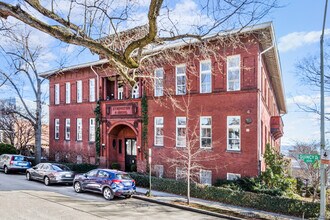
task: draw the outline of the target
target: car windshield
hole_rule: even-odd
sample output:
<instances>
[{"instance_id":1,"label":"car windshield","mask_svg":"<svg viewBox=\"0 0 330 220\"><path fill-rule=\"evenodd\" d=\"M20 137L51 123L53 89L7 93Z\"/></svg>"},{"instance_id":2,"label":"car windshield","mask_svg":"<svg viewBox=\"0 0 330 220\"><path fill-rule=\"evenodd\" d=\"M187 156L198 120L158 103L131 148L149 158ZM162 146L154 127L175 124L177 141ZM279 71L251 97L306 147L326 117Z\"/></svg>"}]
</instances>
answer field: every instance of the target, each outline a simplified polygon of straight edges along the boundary
<instances>
[{"instance_id":1,"label":"car windshield","mask_svg":"<svg viewBox=\"0 0 330 220\"><path fill-rule=\"evenodd\" d=\"M118 174L116 174L116 178L118 179L125 180L131 180L132 179L128 174L120 173Z\"/></svg>"},{"instance_id":2,"label":"car windshield","mask_svg":"<svg viewBox=\"0 0 330 220\"><path fill-rule=\"evenodd\" d=\"M13 156L12 160L17 161L27 161L26 157L22 156Z\"/></svg>"},{"instance_id":3,"label":"car windshield","mask_svg":"<svg viewBox=\"0 0 330 220\"><path fill-rule=\"evenodd\" d=\"M53 164L52 167L54 170L59 171L71 171L67 166L59 164Z\"/></svg>"}]
</instances>

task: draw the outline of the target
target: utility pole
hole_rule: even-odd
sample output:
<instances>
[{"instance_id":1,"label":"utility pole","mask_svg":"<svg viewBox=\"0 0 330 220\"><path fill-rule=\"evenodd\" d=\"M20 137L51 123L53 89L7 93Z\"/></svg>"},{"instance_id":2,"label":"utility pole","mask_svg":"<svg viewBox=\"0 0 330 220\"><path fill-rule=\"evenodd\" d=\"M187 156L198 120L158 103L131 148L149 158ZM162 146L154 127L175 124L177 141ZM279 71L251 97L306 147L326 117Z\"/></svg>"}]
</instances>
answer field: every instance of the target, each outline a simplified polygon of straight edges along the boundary
<instances>
[{"instance_id":1,"label":"utility pole","mask_svg":"<svg viewBox=\"0 0 330 220\"><path fill-rule=\"evenodd\" d=\"M325 121L324 106L324 53L323 48L324 38L324 34L326 19L327 8L328 0L326 0L324 14L322 30L321 38L320 39L320 65L321 87L321 127L320 125L321 139L320 150L321 156L323 155L325 148L325 130L324 125ZM326 188L325 183L326 179L325 166L326 165L321 162L320 169L320 174L321 178L320 179L321 183L320 200L320 214L319 219L321 220L325 220L326 216Z\"/></svg>"}]
</instances>

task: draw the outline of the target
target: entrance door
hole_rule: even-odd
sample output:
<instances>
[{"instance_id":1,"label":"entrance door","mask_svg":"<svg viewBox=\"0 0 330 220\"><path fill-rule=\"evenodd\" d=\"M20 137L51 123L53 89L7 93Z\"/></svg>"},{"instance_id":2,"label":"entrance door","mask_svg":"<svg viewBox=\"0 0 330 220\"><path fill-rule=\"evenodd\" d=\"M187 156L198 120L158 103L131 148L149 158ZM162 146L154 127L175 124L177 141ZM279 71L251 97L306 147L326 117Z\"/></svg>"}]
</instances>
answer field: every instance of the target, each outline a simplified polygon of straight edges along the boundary
<instances>
[{"instance_id":1,"label":"entrance door","mask_svg":"<svg viewBox=\"0 0 330 220\"><path fill-rule=\"evenodd\" d=\"M137 166L136 165L136 154L137 156L136 147L136 139L125 139L125 171L129 172L134 171L136 171Z\"/></svg>"}]
</instances>

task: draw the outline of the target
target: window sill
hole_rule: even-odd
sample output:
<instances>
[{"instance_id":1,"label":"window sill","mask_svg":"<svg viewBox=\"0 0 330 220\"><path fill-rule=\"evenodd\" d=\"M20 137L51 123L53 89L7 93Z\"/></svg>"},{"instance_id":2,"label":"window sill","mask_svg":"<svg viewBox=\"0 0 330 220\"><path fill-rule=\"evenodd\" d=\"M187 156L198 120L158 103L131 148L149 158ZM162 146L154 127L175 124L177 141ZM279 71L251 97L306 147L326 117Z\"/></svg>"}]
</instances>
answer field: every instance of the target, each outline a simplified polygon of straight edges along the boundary
<instances>
[{"instance_id":1,"label":"window sill","mask_svg":"<svg viewBox=\"0 0 330 220\"><path fill-rule=\"evenodd\" d=\"M164 145L154 145L154 147L160 148L164 147Z\"/></svg>"},{"instance_id":2,"label":"window sill","mask_svg":"<svg viewBox=\"0 0 330 220\"><path fill-rule=\"evenodd\" d=\"M241 150L228 150L227 148L226 152L229 153L242 153Z\"/></svg>"},{"instance_id":3,"label":"window sill","mask_svg":"<svg viewBox=\"0 0 330 220\"><path fill-rule=\"evenodd\" d=\"M213 148L211 147L200 147L201 150L213 150Z\"/></svg>"}]
</instances>

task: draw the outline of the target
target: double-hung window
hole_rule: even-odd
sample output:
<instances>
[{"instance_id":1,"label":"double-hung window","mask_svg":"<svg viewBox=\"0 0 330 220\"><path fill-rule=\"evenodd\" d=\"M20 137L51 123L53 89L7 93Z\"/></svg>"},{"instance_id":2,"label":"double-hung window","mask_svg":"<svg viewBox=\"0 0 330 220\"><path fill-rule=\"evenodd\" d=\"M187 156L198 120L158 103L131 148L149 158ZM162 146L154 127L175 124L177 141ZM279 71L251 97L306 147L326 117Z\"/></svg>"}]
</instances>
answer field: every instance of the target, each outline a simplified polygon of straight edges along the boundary
<instances>
[{"instance_id":1,"label":"double-hung window","mask_svg":"<svg viewBox=\"0 0 330 220\"><path fill-rule=\"evenodd\" d=\"M71 89L70 82L66 82L66 104L69 104L71 101Z\"/></svg>"},{"instance_id":2,"label":"double-hung window","mask_svg":"<svg viewBox=\"0 0 330 220\"><path fill-rule=\"evenodd\" d=\"M54 86L55 90L54 92L55 98L54 96L55 101L54 99L54 104L57 105L60 103L60 89L59 84L55 84L55 88Z\"/></svg>"},{"instance_id":3,"label":"double-hung window","mask_svg":"<svg viewBox=\"0 0 330 220\"><path fill-rule=\"evenodd\" d=\"M209 60L205 60L207 61L202 61L200 64L200 93L210 93L212 90L211 81L212 77L211 66L211 61Z\"/></svg>"},{"instance_id":4,"label":"double-hung window","mask_svg":"<svg viewBox=\"0 0 330 220\"><path fill-rule=\"evenodd\" d=\"M206 185L212 185L212 171L208 170L200 170L200 183Z\"/></svg>"},{"instance_id":5,"label":"double-hung window","mask_svg":"<svg viewBox=\"0 0 330 220\"><path fill-rule=\"evenodd\" d=\"M154 88L155 88L154 92L154 96L160 97L158 96L163 96L163 86L164 72L163 68L158 68L157 70L156 68L154 75L155 73L155 83Z\"/></svg>"},{"instance_id":6,"label":"double-hung window","mask_svg":"<svg viewBox=\"0 0 330 220\"><path fill-rule=\"evenodd\" d=\"M93 78L94 79L89 79L89 101L91 102L95 102L95 79Z\"/></svg>"},{"instance_id":7,"label":"double-hung window","mask_svg":"<svg viewBox=\"0 0 330 220\"><path fill-rule=\"evenodd\" d=\"M176 147L186 147L186 123L187 125L186 117L176 117Z\"/></svg>"},{"instance_id":8,"label":"double-hung window","mask_svg":"<svg viewBox=\"0 0 330 220\"><path fill-rule=\"evenodd\" d=\"M95 140L95 118L90 118L89 121L89 140L90 142L94 142Z\"/></svg>"},{"instance_id":9,"label":"double-hung window","mask_svg":"<svg viewBox=\"0 0 330 220\"><path fill-rule=\"evenodd\" d=\"M200 147L203 148L211 148L212 146L212 121L211 117L200 117Z\"/></svg>"},{"instance_id":10,"label":"double-hung window","mask_svg":"<svg viewBox=\"0 0 330 220\"><path fill-rule=\"evenodd\" d=\"M70 140L70 119L66 119L65 122L65 140Z\"/></svg>"},{"instance_id":11,"label":"double-hung window","mask_svg":"<svg viewBox=\"0 0 330 220\"><path fill-rule=\"evenodd\" d=\"M155 121L154 127L155 129L154 134L155 132L154 142L155 146L164 146L164 140L163 129L164 121L163 117L155 117L154 120L155 120L154 123Z\"/></svg>"},{"instance_id":12,"label":"double-hung window","mask_svg":"<svg viewBox=\"0 0 330 220\"><path fill-rule=\"evenodd\" d=\"M227 119L227 150L238 151L240 151L241 150L240 145L240 138L241 134L240 121L240 116L228 116Z\"/></svg>"},{"instance_id":13,"label":"double-hung window","mask_svg":"<svg viewBox=\"0 0 330 220\"><path fill-rule=\"evenodd\" d=\"M176 167L176 180L182 181L186 181L187 179L187 169L186 169L182 167Z\"/></svg>"},{"instance_id":14,"label":"double-hung window","mask_svg":"<svg viewBox=\"0 0 330 220\"><path fill-rule=\"evenodd\" d=\"M77 118L77 128L75 129L77 129L76 133L77 131L76 135L77 135L76 137L77 141L81 141L82 139L82 118Z\"/></svg>"},{"instance_id":15,"label":"double-hung window","mask_svg":"<svg viewBox=\"0 0 330 220\"><path fill-rule=\"evenodd\" d=\"M59 139L59 119L55 119L55 134L54 138L57 139Z\"/></svg>"},{"instance_id":16,"label":"double-hung window","mask_svg":"<svg viewBox=\"0 0 330 220\"><path fill-rule=\"evenodd\" d=\"M82 81L80 80L78 81L77 82L77 103L82 103Z\"/></svg>"},{"instance_id":17,"label":"double-hung window","mask_svg":"<svg viewBox=\"0 0 330 220\"><path fill-rule=\"evenodd\" d=\"M231 56L227 57L227 91L236 91L240 90L240 55L233 55L235 56Z\"/></svg>"},{"instance_id":18,"label":"double-hung window","mask_svg":"<svg viewBox=\"0 0 330 220\"><path fill-rule=\"evenodd\" d=\"M183 63L183 65L180 65L176 66L176 95L182 95L186 94L186 67Z\"/></svg>"}]
</instances>

